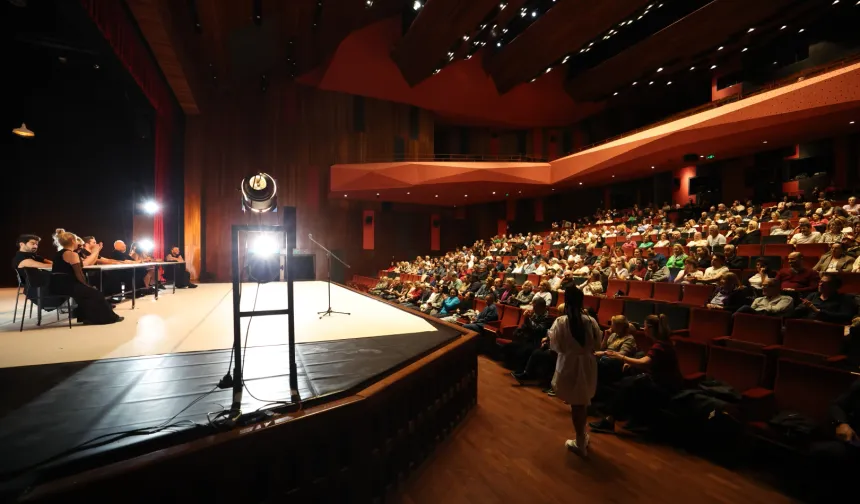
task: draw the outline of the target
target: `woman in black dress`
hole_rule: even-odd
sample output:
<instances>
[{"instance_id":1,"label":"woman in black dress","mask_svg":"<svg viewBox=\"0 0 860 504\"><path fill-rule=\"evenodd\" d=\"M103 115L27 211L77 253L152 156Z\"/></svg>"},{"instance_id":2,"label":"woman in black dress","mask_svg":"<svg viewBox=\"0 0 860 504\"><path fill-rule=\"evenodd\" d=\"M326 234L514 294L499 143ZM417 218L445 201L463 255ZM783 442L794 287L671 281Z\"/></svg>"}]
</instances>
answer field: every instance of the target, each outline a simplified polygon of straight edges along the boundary
<instances>
[{"instance_id":1,"label":"woman in black dress","mask_svg":"<svg viewBox=\"0 0 860 504\"><path fill-rule=\"evenodd\" d=\"M74 250L76 246L76 237L73 233L64 232L57 235L57 241L62 248L56 254L52 267L53 274L52 278L51 289L55 294L68 295L73 297L78 306L77 315L78 320L90 324L109 324L122 321L123 317L116 315L109 304L98 290L88 285L83 273L80 257Z\"/></svg>"}]
</instances>

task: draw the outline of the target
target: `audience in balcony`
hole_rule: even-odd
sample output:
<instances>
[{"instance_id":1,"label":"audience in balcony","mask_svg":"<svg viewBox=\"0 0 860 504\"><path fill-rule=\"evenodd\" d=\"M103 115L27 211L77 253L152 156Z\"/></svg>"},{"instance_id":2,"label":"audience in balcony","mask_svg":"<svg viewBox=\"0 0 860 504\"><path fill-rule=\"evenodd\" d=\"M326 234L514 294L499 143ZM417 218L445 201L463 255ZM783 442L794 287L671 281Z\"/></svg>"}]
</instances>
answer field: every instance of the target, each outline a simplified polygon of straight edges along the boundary
<instances>
[{"instance_id":1,"label":"audience in balcony","mask_svg":"<svg viewBox=\"0 0 860 504\"><path fill-rule=\"evenodd\" d=\"M815 271L805 267L803 264L803 255L799 252L792 252L788 257L789 267L779 271L776 276L784 291L793 292L803 295L815 291L818 286L819 274Z\"/></svg>"},{"instance_id":2,"label":"audience in balcony","mask_svg":"<svg viewBox=\"0 0 860 504\"><path fill-rule=\"evenodd\" d=\"M793 315L793 306L794 302L791 297L782 294L780 285L776 279L768 278L766 276L762 283L763 296L755 298L751 305L744 305L737 309L736 313L747 313L767 316L782 317L787 317Z\"/></svg>"}]
</instances>

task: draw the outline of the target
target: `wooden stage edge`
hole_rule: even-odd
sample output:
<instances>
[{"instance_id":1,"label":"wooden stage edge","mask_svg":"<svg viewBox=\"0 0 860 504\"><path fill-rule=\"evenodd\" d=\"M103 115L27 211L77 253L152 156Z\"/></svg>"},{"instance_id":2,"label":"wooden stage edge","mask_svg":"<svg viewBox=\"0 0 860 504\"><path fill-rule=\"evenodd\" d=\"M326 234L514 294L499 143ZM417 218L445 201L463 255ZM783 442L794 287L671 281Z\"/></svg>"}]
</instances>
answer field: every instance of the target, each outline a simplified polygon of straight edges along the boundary
<instances>
[{"instance_id":1,"label":"wooden stage edge","mask_svg":"<svg viewBox=\"0 0 860 504\"><path fill-rule=\"evenodd\" d=\"M301 502L362 502L379 501L423 461L477 403L477 334L420 313L409 311L417 316L458 329L460 337L351 395L295 412L275 416L262 422L230 430L34 486L20 498L20 502L114 501L120 496L124 502L182 501L187 502L209 501L260 502L287 498ZM369 296L357 290L345 287L365 296Z\"/></svg>"}]
</instances>

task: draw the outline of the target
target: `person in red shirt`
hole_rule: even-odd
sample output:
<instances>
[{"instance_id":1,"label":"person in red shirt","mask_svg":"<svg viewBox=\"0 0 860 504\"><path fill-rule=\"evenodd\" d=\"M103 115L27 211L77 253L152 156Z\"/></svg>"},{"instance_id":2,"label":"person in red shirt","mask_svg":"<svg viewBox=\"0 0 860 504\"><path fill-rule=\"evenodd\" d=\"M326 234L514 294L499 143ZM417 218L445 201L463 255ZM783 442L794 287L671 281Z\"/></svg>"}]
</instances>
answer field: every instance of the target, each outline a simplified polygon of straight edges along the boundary
<instances>
[{"instance_id":1,"label":"person in red shirt","mask_svg":"<svg viewBox=\"0 0 860 504\"><path fill-rule=\"evenodd\" d=\"M819 276L818 272L804 267L802 254L798 252L794 252L788 255L789 268L782 269L777 273L776 278L777 282L781 284L783 291L792 292L796 292L800 294L810 293L817 290L819 281Z\"/></svg>"}]
</instances>

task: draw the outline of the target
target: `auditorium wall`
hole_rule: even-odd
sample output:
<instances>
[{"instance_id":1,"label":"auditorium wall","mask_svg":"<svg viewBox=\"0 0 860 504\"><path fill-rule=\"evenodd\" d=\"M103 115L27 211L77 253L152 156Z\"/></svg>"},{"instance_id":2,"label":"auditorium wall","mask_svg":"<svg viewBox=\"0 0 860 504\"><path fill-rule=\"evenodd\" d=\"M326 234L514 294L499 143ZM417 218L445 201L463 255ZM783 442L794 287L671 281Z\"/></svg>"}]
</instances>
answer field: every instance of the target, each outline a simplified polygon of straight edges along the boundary
<instances>
[{"instance_id":1,"label":"auditorium wall","mask_svg":"<svg viewBox=\"0 0 860 504\"><path fill-rule=\"evenodd\" d=\"M231 273L230 225L257 222L275 224L278 215L249 216L241 211L239 185L244 176L260 171L270 173L278 183L279 205L298 207L298 249L315 251L318 278L325 278L327 269L324 253L314 248L307 238L308 233L342 255L352 267L346 274L358 273L367 274L388 265L391 259L431 253L431 215L440 213L440 246L446 250L476 238L483 209L470 209L458 220L455 210L424 206L353 201L348 198L329 198L329 167L336 163L352 163L393 159L397 148L403 148L407 156L433 155L434 137L433 115L419 108L416 127L414 107L299 86L286 79L272 79L267 92L236 90L219 95L202 115L187 117L185 145L185 252L194 275L215 281L228 281ZM375 210L374 250L362 250L363 210ZM487 214L494 224L496 216Z\"/></svg>"}]
</instances>

